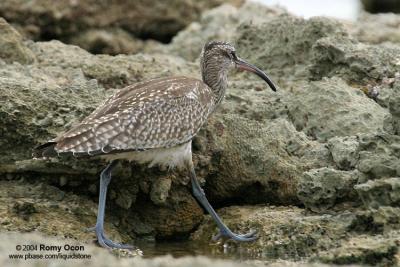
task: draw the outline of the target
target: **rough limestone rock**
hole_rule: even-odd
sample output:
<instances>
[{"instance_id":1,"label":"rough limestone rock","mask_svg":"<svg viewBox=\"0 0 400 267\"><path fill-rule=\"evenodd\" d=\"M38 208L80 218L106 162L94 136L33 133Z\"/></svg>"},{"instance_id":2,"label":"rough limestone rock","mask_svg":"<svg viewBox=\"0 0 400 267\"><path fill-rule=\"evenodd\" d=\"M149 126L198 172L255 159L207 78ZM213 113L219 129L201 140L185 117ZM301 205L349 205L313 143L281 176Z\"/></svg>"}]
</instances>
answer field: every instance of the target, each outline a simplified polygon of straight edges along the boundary
<instances>
[{"instance_id":1,"label":"rough limestone rock","mask_svg":"<svg viewBox=\"0 0 400 267\"><path fill-rule=\"evenodd\" d=\"M340 23L336 21L317 17L306 20L286 14L275 17L269 21L260 23L254 23L248 22L242 23L238 29L237 43L239 55L251 62L268 71L275 80L281 79L287 82L297 76L301 77L307 75L307 69L305 65L309 64L313 52L312 48L319 39L329 36L347 37L348 34Z\"/></svg>"},{"instance_id":2,"label":"rough limestone rock","mask_svg":"<svg viewBox=\"0 0 400 267\"><path fill-rule=\"evenodd\" d=\"M81 69L86 78L95 79L102 85L107 88L121 88L129 84L145 79L173 75L187 75L192 76L198 69L197 65L187 62L180 58L168 55L158 55L140 54L127 56L125 55L119 55L114 57L106 55L93 55L78 47L64 44L58 41L52 41L50 42L40 42L32 44L30 47L35 54L40 66L57 66L66 69Z\"/></svg>"},{"instance_id":3,"label":"rough limestone rock","mask_svg":"<svg viewBox=\"0 0 400 267\"><path fill-rule=\"evenodd\" d=\"M76 45L92 53L97 54L107 54L111 55L124 54L135 54L140 52L144 50L145 46L149 49L148 47L152 45L157 45L157 41L143 41L132 36L127 32L121 29L117 28L118 29L110 29L106 30L98 29L92 29L81 33L75 36L69 40L69 43Z\"/></svg>"},{"instance_id":4,"label":"rough limestone rock","mask_svg":"<svg viewBox=\"0 0 400 267\"><path fill-rule=\"evenodd\" d=\"M356 200L357 195L353 187L358 183L366 179L361 173L356 170L354 171L340 171L328 168L323 168L319 169L314 169L303 173L303 175L299 182L298 191L298 195L303 204L312 211L319 212L324 211L332 207L337 203L346 200Z\"/></svg>"},{"instance_id":5,"label":"rough limestone rock","mask_svg":"<svg viewBox=\"0 0 400 267\"><path fill-rule=\"evenodd\" d=\"M350 37L344 26L337 21L317 17L306 20L285 14L277 17L267 22L253 24L249 22L242 23L238 29L237 44L240 55L271 73L271 77L279 77L283 82L306 77L312 80L319 80L324 77L339 76L354 83L361 84L367 83L371 80L383 79L385 77L394 77L396 72L400 70L399 58L400 48L394 45L378 46L360 43Z\"/></svg>"},{"instance_id":6,"label":"rough limestone rock","mask_svg":"<svg viewBox=\"0 0 400 267\"><path fill-rule=\"evenodd\" d=\"M289 105L289 115L297 130L302 131L318 140L325 141L336 136L346 136L364 133L373 133L382 131L385 118L391 115L390 113L370 99L361 91L350 86L343 80L336 78L332 78L306 84L298 88L294 89L293 96Z\"/></svg>"},{"instance_id":7,"label":"rough limestone rock","mask_svg":"<svg viewBox=\"0 0 400 267\"><path fill-rule=\"evenodd\" d=\"M150 193L150 197L153 203L159 205L165 203L169 195L169 190L170 192L172 182L170 179L166 178L160 178L155 181L152 185L151 191Z\"/></svg>"},{"instance_id":8,"label":"rough limestone rock","mask_svg":"<svg viewBox=\"0 0 400 267\"><path fill-rule=\"evenodd\" d=\"M275 119L264 126L254 121L238 115L226 114L210 120L207 129L211 147L211 165L207 175L205 187L207 195L215 202L220 202L236 200L245 203L298 203L296 192L298 178L304 170L315 167L329 164L329 150L317 142L309 140L303 133L299 132L287 121L283 119Z\"/></svg>"},{"instance_id":9,"label":"rough limestone rock","mask_svg":"<svg viewBox=\"0 0 400 267\"><path fill-rule=\"evenodd\" d=\"M398 30L400 26L400 15L391 13L387 14L374 14L362 13L358 18L357 22L352 24L348 28L349 32L356 37L359 41L374 44L378 44L388 42L396 43L400 43L400 34Z\"/></svg>"},{"instance_id":10,"label":"rough limestone rock","mask_svg":"<svg viewBox=\"0 0 400 267\"><path fill-rule=\"evenodd\" d=\"M64 69L58 66L40 68L29 65L24 66L17 64L7 65L0 63L0 94L1 98L0 113L1 145L5 149L0 154L2 164L9 163L16 160L30 159L32 147L48 138L52 138L59 132L69 127L80 118L94 110L96 104L100 103L106 96L104 89L99 86L96 80L86 79L80 69Z\"/></svg>"},{"instance_id":11,"label":"rough limestone rock","mask_svg":"<svg viewBox=\"0 0 400 267\"><path fill-rule=\"evenodd\" d=\"M270 20L279 14L286 13L282 9L267 7L263 5L249 1L247 1L239 8L226 4L211 10L204 12L201 17L199 22L193 22L175 36L167 48L169 52L182 57L188 60L193 61L199 57L199 52L202 48L203 44L212 40L222 40L231 42L235 42L237 34L236 28L242 23L246 21L258 22Z\"/></svg>"},{"instance_id":12,"label":"rough limestone rock","mask_svg":"<svg viewBox=\"0 0 400 267\"><path fill-rule=\"evenodd\" d=\"M353 233L360 234L386 235L392 232L392 230L400 230L400 208L396 207L386 206L381 206L377 208L370 208L360 211L355 212L355 217L349 227L349 231Z\"/></svg>"},{"instance_id":13,"label":"rough limestone rock","mask_svg":"<svg viewBox=\"0 0 400 267\"><path fill-rule=\"evenodd\" d=\"M349 170L355 168L358 162L358 149L359 143L356 136L348 136L344 137L334 137L328 140L328 146L332 155L334 161L337 167L342 170Z\"/></svg>"},{"instance_id":14,"label":"rough limestone rock","mask_svg":"<svg viewBox=\"0 0 400 267\"><path fill-rule=\"evenodd\" d=\"M359 43L352 39L342 36L330 36L319 40L313 45L312 52L312 64L309 70L311 75L311 79L320 79L324 77L340 76L356 84L367 84L371 81L380 80L386 77L395 77L396 73L400 71L400 47L393 45L381 45L381 46Z\"/></svg>"},{"instance_id":15,"label":"rough limestone rock","mask_svg":"<svg viewBox=\"0 0 400 267\"><path fill-rule=\"evenodd\" d=\"M17 232L30 232L37 231L50 236L57 236L63 238L73 238L82 242L88 243L92 243L95 238L95 234L84 230L95 225L96 220L97 208L97 203L86 198L72 193L67 193L54 186L39 182L31 183L25 181L1 180L0 182L1 186L0 209L1 218L0 225L0 232L10 231ZM129 238L127 232L124 233L114 224L117 219L109 215L105 224L107 235L118 241L128 242Z\"/></svg>"},{"instance_id":16,"label":"rough limestone rock","mask_svg":"<svg viewBox=\"0 0 400 267\"><path fill-rule=\"evenodd\" d=\"M32 52L23 42L22 44L22 36L13 28L2 18L0 16L0 59L8 63L17 62L24 64L28 64L34 62L34 56Z\"/></svg>"},{"instance_id":17,"label":"rough limestone rock","mask_svg":"<svg viewBox=\"0 0 400 267\"><path fill-rule=\"evenodd\" d=\"M396 266L400 252L398 248L399 240L398 230L388 227L387 231L375 232L373 236L362 234L355 229L356 223L359 228L364 227L363 232L366 232L366 228L371 226L371 221L360 219L364 211L350 210L342 211L338 214L328 215L329 214L318 215L305 213L302 209L294 207L232 206L218 211L226 223L238 233L245 233L250 229L257 230L259 238L253 243L239 244L231 242L226 242L227 251L232 251L246 253L247 251L268 259L285 258L327 262L337 264L366 264L373 261L375 266ZM216 233L216 229L209 216L207 218L196 232L191 237L196 243L208 243L211 235ZM346 253L350 250L354 253ZM380 220L386 223L388 221Z\"/></svg>"},{"instance_id":18,"label":"rough limestone rock","mask_svg":"<svg viewBox=\"0 0 400 267\"><path fill-rule=\"evenodd\" d=\"M15 24L19 24L25 31L29 32L33 35L35 40L42 40L59 39L67 41L72 36L79 33L82 29L95 28L119 27L137 36L147 38L151 38L163 41L167 41L180 30L199 17L202 11L220 5L223 1L219 0L197 1L193 0L177 1L168 1L168 3L162 1L130 2L115 0L104 2L94 0L76 1L64 1L54 2L50 0L42 0L33 2L20 0L5 0L0 7L0 15L10 22ZM232 0L232 4L240 5L243 2L239 0Z\"/></svg>"},{"instance_id":19,"label":"rough limestone rock","mask_svg":"<svg viewBox=\"0 0 400 267\"><path fill-rule=\"evenodd\" d=\"M247 233L250 229L258 231L259 238L254 243L246 243L243 247L249 250L253 253L261 255L267 258L296 259L305 258L321 250L330 249L339 245L338 236L345 234L347 225L351 222L351 214L347 214L340 219L331 215L304 215L302 209L294 207L242 206L243 207L231 206L232 207L220 209L219 212L228 226L232 227L235 232L242 233ZM211 222L211 218L207 216L207 218L199 229L192 235L192 239L196 242L203 242L208 243L212 234L216 233L216 228ZM227 243L236 248L236 243Z\"/></svg>"},{"instance_id":20,"label":"rough limestone rock","mask_svg":"<svg viewBox=\"0 0 400 267\"><path fill-rule=\"evenodd\" d=\"M96 220L98 192L98 172L101 168L92 164L92 170L95 174L87 174L89 169L85 166L75 170L63 171L58 164L50 165L49 174L35 175L30 176L16 174L15 170L9 171L7 175L2 175L3 182L2 205L2 230L31 232L36 230L50 235L67 236L83 241L94 240L94 234L85 232L85 229L94 225ZM137 188L138 182L129 170L129 166L124 166L123 168L119 167L114 174L114 180L110 186L106 211L106 233L114 239L130 243L139 238L156 238L164 239L175 235L180 236L191 232L202 220L203 212L192 197L186 187L175 185L169 193L168 201L164 201L161 206L154 204ZM67 188L72 188L79 192L85 192L85 196L69 193ZM154 179L158 177L154 174L145 179L140 179L150 183L149 179ZM25 193L27 184L31 189ZM19 177L24 182L16 182ZM43 165L38 167L37 171L44 167ZM65 168L69 167L67 161ZM53 184L53 186L46 185L49 183ZM41 223L42 219L47 223ZM58 172L63 174L54 175ZM31 171L32 166L28 164Z\"/></svg>"},{"instance_id":21,"label":"rough limestone rock","mask_svg":"<svg viewBox=\"0 0 400 267\"><path fill-rule=\"evenodd\" d=\"M321 261L325 263L329 263L341 265L350 264L363 264L375 266L397 266L398 262L397 257L399 254L399 232L393 232L389 235L372 236L362 236L351 238L340 247L332 250L326 253L322 253L320 256L316 257L316 260Z\"/></svg>"},{"instance_id":22,"label":"rough limestone rock","mask_svg":"<svg viewBox=\"0 0 400 267\"><path fill-rule=\"evenodd\" d=\"M387 120L388 126L387 125L388 131L393 131L396 135L400 135L400 72L398 72L394 79L388 80L388 84L381 87L383 92L378 96L377 100L379 104L389 109L392 116L392 120Z\"/></svg>"},{"instance_id":23,"label":"rough limestone rock","mask_svg":"<svg viewBox=\"0 0 400 267\"><path fill-rule=\"evenodd\" d=\"M396 177L400 176L400 156L399 152L400 136L384 133L373 135L370 134L360 135L359 141L360 145L359 144L360 152L358 157L359 159L357 169L367 175L372 179L381 178Z\"/></svg>"},{"instance_id":24,"label":"rough limestone rock","mask_svg":"<svg viewBox=\"0 0 400 267\"><path fill-rule=\"evenodd\" d=\"M364 204L368 208L372 208L376 209L382 206L389 206L400 207L400 177L389 178L376 180L371 180L365 183L354 186L359 194Z\"/></svg>"}]
</instances>

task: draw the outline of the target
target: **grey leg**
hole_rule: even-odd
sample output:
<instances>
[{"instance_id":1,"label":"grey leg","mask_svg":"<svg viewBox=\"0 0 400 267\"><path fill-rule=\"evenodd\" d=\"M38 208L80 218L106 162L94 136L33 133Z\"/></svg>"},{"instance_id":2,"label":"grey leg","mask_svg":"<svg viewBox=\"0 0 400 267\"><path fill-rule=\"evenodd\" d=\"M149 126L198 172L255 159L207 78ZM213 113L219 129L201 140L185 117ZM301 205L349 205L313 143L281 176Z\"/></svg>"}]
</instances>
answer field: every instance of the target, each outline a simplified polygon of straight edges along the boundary
<instances>
[{"instance_id":1,"label":"grey leg","mask_svg":"<svg viewBox=\"0 0 400 267\"><path fill-rule=\"evenodd\" d=\"M100 188L99 197L98 212L97 217L96 226L87 230L91 231L95 231L99 244L103 247L108 248L112 248L131 249L135 247L129 245L119 244L112 241L105 236L104 231L104 226L105 206L106 200L107 188L111 180L111 173L113 169L117 163L117 161L113 161L101 172L100 179Z\"/></svg>"},{"instance_id":2,"label":"grey leg","mask_svg":"<svg viewBox=\"0 0 400 267\"><path fill-rule=\"evenodd\" d=\"M192 188L193 194L195 197L207 211L211 216L216 223L219 229L219 233L212 239L217 240L224 237L237 241L252 241L258 238L256 234L256 231L252 231L246 234L240 235L234 233L223 223L221 219L210 204L207 199L204 192L199 183L197 179L193 164L192 162L189 162L188 167L190 174Z\"/></svg>"}]
</instances>

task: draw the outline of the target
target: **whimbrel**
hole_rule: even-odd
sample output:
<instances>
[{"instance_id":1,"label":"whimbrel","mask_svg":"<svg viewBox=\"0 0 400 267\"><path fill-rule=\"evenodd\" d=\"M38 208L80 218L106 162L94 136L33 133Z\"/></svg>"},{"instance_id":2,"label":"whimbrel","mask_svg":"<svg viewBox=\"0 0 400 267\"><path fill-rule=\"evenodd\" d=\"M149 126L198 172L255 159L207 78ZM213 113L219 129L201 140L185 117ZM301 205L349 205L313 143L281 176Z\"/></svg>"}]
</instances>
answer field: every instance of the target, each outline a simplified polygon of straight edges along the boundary
<instances>
[{"instance_id":1,"label":"whimbrel","mask_svg":"<svg viewBox=\"0 0 400 267\"><path fill-rule=\"evenodd\" d=\"M142 163L149 163L149 166L160 165L171 168L173 167L186 168L190 176L193 195L211 216L220 230L215 239L223 237L239 241L251 241L257 238L255 231L240 235L232 232L222 221L208 201L197 179L192 159L192 153L191 149L192 141L202 126L219 105L224 97L227 86L227 71L233 67L255 73L267 83L274 92L277 88L264 72L238 57L233 46L227 42L212 41L205 45L201 54L201 70L202 80L185 77L173 77L153 79L131 85L117 92L78 125L54 139L36 148L33 153L35 157L47 157L70 153L77 157L86 156L98 156L110 161L107 167L101 172L98 211L96 225L92 228L100 245L107 248L131 248L130 245L115 243L106 237L103 229L107 188L111 178L111 173L118 160L127 160Z\"/></svg>"}]
</instances>

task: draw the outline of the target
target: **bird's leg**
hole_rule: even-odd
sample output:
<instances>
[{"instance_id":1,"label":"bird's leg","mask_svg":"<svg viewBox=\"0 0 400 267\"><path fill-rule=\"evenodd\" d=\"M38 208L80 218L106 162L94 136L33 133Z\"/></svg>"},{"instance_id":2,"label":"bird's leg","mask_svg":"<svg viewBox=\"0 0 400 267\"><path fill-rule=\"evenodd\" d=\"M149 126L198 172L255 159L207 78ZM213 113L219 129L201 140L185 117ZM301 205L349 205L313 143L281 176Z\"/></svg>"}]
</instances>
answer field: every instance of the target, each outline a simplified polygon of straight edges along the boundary
<instances>
[{"instance_id":1,"label":"bird's leg","mask_svg":"<svg viewBox=\"0 0 400 267\"><path fill-rule=\"evenodd\" d=\"M113 161L101 172L100 179L100 186L99 199L97 219L95 227L87 229L90 231L95 231L99 244L103 247L108 248L112 248L131 249L135 247L128 245L116 243L107 238L104 233L104 224L105 206L106 200L107 188L111 180L111 174L112 170L116 165L118 161Z\"/></svg>"},{"instance_id":2,"label":"bird's leg","mask_svg":"<svg viewBox=\"0 0 400 267\"><path fill-rule=\"evenodd\" d=\"M196 175L192 161L191 160L188 164L193 194L195 197L207 211L211 216L216 223L219 229L219 234L213 237L214 240L218 240L220 238L228 238L237 241L252 241L258 238L256 234L256 231L252 231L246 234L241 235L233 233L222 221L221 219L210 204L207 199L204 192L199 183L197 179Z\"/></svg>"}]
</instances>

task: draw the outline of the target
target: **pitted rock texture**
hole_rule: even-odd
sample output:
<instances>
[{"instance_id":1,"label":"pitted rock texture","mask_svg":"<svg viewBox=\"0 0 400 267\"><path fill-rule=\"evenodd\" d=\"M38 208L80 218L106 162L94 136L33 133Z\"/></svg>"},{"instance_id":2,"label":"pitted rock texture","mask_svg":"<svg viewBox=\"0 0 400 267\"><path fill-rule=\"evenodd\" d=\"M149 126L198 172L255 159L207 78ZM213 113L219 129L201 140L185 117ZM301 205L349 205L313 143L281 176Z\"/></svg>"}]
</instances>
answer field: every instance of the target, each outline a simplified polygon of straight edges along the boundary
<instances>
[{"instance_id":1,"label":"pitted rock texture","mask_svg":"<svg viewBox=\"0 0 400 267\"><path fill-rule=\"evenodd\" d=\"M255 24L251 22L242 23L238 29L237 44L240 55L263 69L268 70L272 77L283 80L292 79L297 76L303 76L307 75L307 69L304 65L308 64L313 57L313 47L317 41L328 36L334 36L347 38L348 34L340 23L334 20L330 20L325 18L313 18L306 20L292 16L287 14L283 14L274 18L269 21Z\"/></svg>"},{"instance_id":2,"label":"pitted rock texture","mask_svg":"<svg viewBox=\"0 0 400 267\"><path fill-rule=\"evenodd\" d=\"M326 141L331 138L337 136L346 136L365 133L375 133L383 131L384 124L384 120L390 116L390 113L370 99L361 91L349 86L345 81L335 78L330 79L326 79L316 82L311 82L293 90L293 96L289 105L289 115L297 130L303 131L308 135L322 141Z\"/></svg>"},{"instance_id":3,"label":"pitted rock texture","mask_svg":"<svg viewBox=\"0 0 400 267\"><path fill-rule=\"evenodd\" d=\"M326 210L334 206L336 203L346 201L357 199L357 195L353 187L357 184L367 179L358 171L340 171L328 168L322 168L320 169L314 169L303 173L303 175L299 182L298 191L298 195L303 204L312 211L319 212Z\"/></svg>"},{"instance_id":4,"label":"pitted rock texture","mask_svg":"<svg viewBox=\"0 0 400 267\"><path fill-rule=\"evenodd\" d=\"M383 133L382 134L372 135L361 135L359 140L360 146L359 161L357 167L358 170L364 173L373 179L380 178L400 176L400 156L399 152L400 136Z\"/></svg>"},{"instance_id":5,"label":"pitted rock texture","mask_svg":"<svg viewBox=\"0 0 400 267\"><path fill-rule=\"evenodd\" d=\"M400 15L391 13L383 14L376 14L362 13L358 18L357 22L349 25L348 29L351 34L355 36L358 40L362 42L374 44L378 44L387 42L398 43L400 42L400 34L398 28L400 25Z\"/></svg>"},{"instance_id":6,"label":"pitted rock texture","mask_svg":"<svg viewBox=\"0 0 400 267\"><path fill-rule=\"evenodd\" d=\"M358 84L366 84L371 81L384 79L386 77L395 77L396 73L400 71L400 56L399 58L400 49L398 46L388 45L383 45L379 46L360 43L348 38L341 36L330 36L319 40L313 45L312 64L310 69L311 79L320 79L324 77L340 76L353 83Z\"/></svg>"},{"instance_id":7,"label":"pitted rock texture","mask_svg":"<svg viewBox=\"0 0 400 267\"><path fill-rule=\"evenodd\" d=\"M112 56L104 55L93 55L78 47L64 44L58 41L52 41L48 42L37 42L29 46L36 56L40 66L57 66L67 70L73 69L77 69L83 72L86 79L95 79L102 85L107 88L121 88L131 83L156 77L168 76L179 73L183 75L190 75L197 70L197 65L187 62L180 58L168 55L158 55L140 54L127 56L125 55Z\"/></svg>"},{"instance_id":8,"label":"pitted rock texture","mask_svg":"<svg viewBox=\"0 0 400 267\"><path fill-rule=\"evenodd\" d=\"M222 40L231 42L235 42L238 34L236 30L241 23L248 22L250 21L256 23L263 21L268 21L274 18L279 14L285 13L285 10L274 7L268 7L257 3L246 1L239 9L233 6L228 4L221 5L221 6L203 13L199 21L194 22L188 25L185 29L181 31L172 39L171 44L167 46L167 51L191 61L198 59L200 50L201 50L204 43L214 40Z\"/></svg>"},{"instance_id":9,"label":"pitted rock texture","mask_svg":"<svg viewBox=\"0 0 400 267\"><path fill-rule=\"evenodd\" d=\"M205 186L206 192L213 201L220 202L236 200L246 203L274 203L279 204L298 203L296 192L298 178L304 170L326 164L329 160L329 152L327 148L308 138L302 133L297 131L288 121L281 119L270 121L268 125L262 126L256 122L240 116L227 114L223 116L219 115L210 120L207 129L210 133L211 148L211 168L207 177ZM248 143L244 140L253 140Z\"/></svg>"},{"instance_id":10,"label":"pitted rock texture","mask_svg":"<svg viewBox=\"0 0 400 267\"><path fill-rule=\"evenodd\" d=\"M328 146L331 152L333 160L338 168L342 170L350 170L356 167L358 160L358 149L359 143L356 136L348 136L344 137L334 137L328 140Z\"/></svg>"},{"instance_id":11,"label":"pitted rock texture","mask_svg":"<svg viewBox=\"0 0 400 267\"><path fill-rule=\"evenodd\" d=\"M389 178L376 180L371 180L365 183L355 186L355 188L359 194L363 202L366 207L376 209L382 206L389 206L400 207L400 177Z\"/></svg>"}]
</instances>

